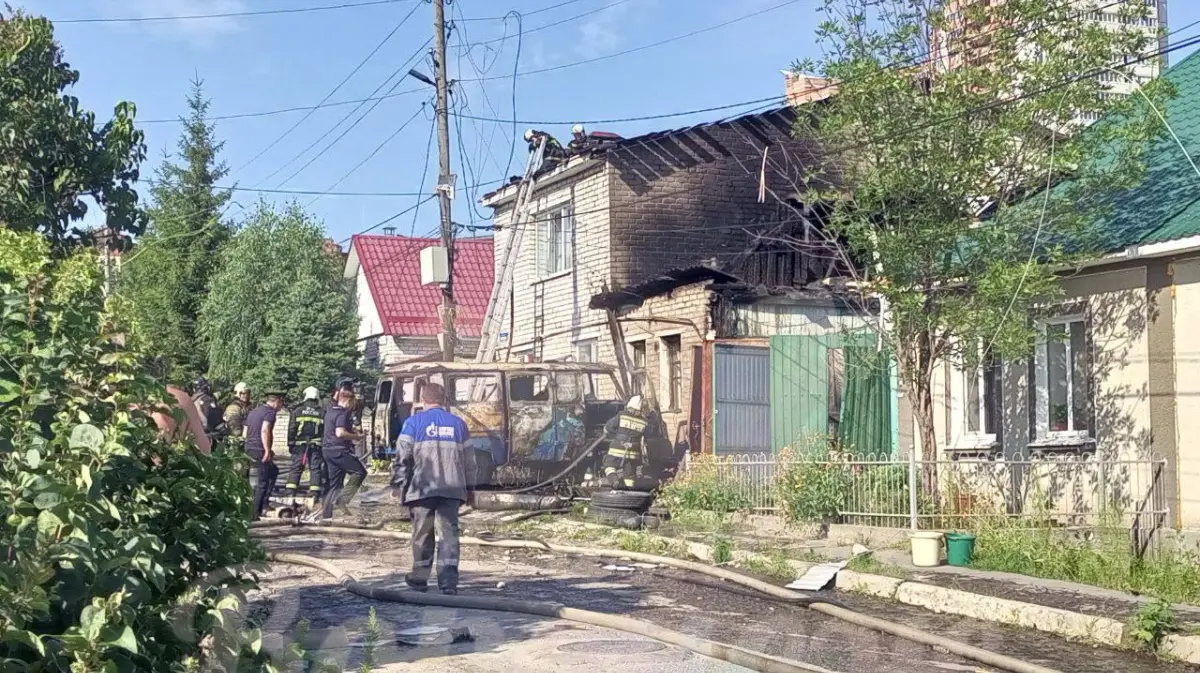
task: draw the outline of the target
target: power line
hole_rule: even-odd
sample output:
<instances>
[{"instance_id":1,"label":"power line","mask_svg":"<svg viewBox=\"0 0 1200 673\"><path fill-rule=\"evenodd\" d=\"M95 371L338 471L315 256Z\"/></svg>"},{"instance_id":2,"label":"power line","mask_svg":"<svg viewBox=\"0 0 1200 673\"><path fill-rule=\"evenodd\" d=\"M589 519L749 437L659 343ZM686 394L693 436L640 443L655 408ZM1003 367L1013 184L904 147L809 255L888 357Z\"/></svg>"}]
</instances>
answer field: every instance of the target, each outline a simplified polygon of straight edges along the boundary
<instances>
[{"instance_id":1,"label":"power line","mask_svg":"<svg viewBox=\"0 0 1200 673\"><path fill-rule=\"evenodd\" d=\"M770 102L783 103L785 97L781 95L718 106L667 113L607 119L557 120L515 120L519 124L554 125L579 124L599 124L633 122L671 118L731 109ZM514 120L483 117L451 112L452 115L459 118L501 123L512 123Z\"/></svg>"},{"instance_id":2,"label":"power line","mask_svg":"<svg viewBox=\"0 0 1200 673\"><path fill-rule=\"evenodd\" d=\"M369 161L407 127L425 108L426 104L424 101L421 106L390 135L381 142L365 157L352 168L345 173L334 182L325 193L316 195L306 206L310 206L330 191L337 187L347 178Z\"/></svg>"},{"instance_id":3,"label":"power line","mask_svg":"<svg viewBox=\"0 0 1200 673\"><path fill-rule=\"evenodd\" d=\"M413 15L420 6L418 2L369 53L319 102L317 106L312 108L302 117L247 162L237 169L238 172L242 171L268 152L312 116L316 109L325 103L361 69L399 30Z\"/></svg>"},{"instance_id":4,"label":"power line","mask_svg":"<svg viewBox=\"0 0 1200 673\"><path fill-rule=\"evenodd\" d=\"M420 0L365 0L367 1L321 6L264 10L255 10L206 14L184 15L166 15L135 17L100 17L69 19L54 19L51 23L58 24L138 23L247 17L305 13L356 8L410 2L420 4Z\"/></svg>"},{"instance_id":5,"label":"power line","mask_svg":"<svg viewBox=\"0 0 1200 673\"><path fill-rule=\"evenodd\" d=\"M584 0L564 0L555 4L526 12L523 15L530 16L546 12L583 1ZM460 10L460 15L457 22L504 21L508 15L487 17L463 17Z\"/></svg>"},{"instance_id":6,"label":"power line","mask_svg":"<svg viewBox=\"0 0 1200 673\"><path fill-rule=\"evenodd\" d=\"M591 15L599 13L611 8L630 2L632 0L616 0L600 7L552 22L533 27L524 31L526 35L541 31L584 18ZM460 50L465 46L468 50L476 47L505 41L508 37L506 34L500 37L477 42L467 45L460 45ZM540 10L533 11L522 14L522 16L530 16Z\"/></svg>"},{"instance_id":7,"label":"power line","mask_svg":"<svg viewBox=\"0 0 1200 673\"><path fill-rule=\"evenodd\" d=\"M276 185L277 189L305 170L349 133L379 105L384 97L379 97L364 113L355 120L340 134L300 168ZM326 138L344 122L355 114L364 105L360 103L332 126L324 133L277 169L260 180L258 185L265 183L293 163ZM378 86L371 94L374 95L396 76L400 75L387 93L394 91L404 79L409 63L419 56L433 39L429 38Z\"/></svg>"}]
</instances>

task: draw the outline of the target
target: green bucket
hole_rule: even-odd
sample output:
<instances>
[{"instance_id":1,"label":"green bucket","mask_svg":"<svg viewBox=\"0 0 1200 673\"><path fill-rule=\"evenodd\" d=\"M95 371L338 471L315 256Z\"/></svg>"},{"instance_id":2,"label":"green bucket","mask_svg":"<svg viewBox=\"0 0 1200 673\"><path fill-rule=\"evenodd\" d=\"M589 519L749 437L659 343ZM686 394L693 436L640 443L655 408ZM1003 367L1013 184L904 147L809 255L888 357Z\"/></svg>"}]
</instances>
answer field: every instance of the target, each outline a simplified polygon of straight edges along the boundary
<instances>
[{"instance_id":1,"label":"green bucket","mask_svg":"<svg viewBox=\"0 0 1200 673\"><path fill-rule=\"evenodd\" d=\"M947 550L947 564L954 566L968 566L972 560L976 537L972 534L963 532L950 532L945 535Z\"/></svg>"}]
</instances>

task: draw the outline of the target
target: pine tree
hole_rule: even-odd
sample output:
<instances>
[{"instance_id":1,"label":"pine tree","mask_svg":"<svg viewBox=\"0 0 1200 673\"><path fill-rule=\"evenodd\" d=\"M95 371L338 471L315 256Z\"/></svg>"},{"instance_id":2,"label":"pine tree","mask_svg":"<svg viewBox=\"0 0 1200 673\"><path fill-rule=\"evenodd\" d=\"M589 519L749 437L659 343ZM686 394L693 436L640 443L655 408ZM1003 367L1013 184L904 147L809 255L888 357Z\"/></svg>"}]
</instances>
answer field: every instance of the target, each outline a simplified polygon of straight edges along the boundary
<instances>
[{"instance_id":1,"label":"pine tree","mask_svg":"<svg viewBox=\"0 0 1200 673\"><path fill-rule=\"evenodd\" d=\"M227 166L217 159L224 144L215 140L215 126L207 120L210 101L203 94L202 81L194 80L188 100L189 116L181 120L183 127L176 156L163 162L151 192L154 204L149 210L150 225L123 267L120 291L130 306L133 340L146 352L156 356L160 374L173 382L186 382L207 371L207 351L197 337L197 317L217 264L219 252L234 230L223 218L223 208L231 196L216 189L216 183L228 174Z\"/></svg>"}]
</instances>

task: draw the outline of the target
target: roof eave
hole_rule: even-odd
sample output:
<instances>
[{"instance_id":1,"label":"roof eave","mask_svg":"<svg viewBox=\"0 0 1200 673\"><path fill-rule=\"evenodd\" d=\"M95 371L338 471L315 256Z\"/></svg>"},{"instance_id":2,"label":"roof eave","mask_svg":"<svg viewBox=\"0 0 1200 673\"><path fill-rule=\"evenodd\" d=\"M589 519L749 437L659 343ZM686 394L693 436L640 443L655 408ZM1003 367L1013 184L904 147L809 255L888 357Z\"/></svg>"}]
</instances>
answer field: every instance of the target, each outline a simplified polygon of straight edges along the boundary
<instances>
[{"instance_id":1,"label":"roof eave","mask_svg":"<svg viewBox=\"0 0 1200 673\"><path fill-rule=\"evenodd\" d=\"M575 177L598 164L603 160L590 156L577 156L569 159L565 167L560 167L546 175L537 177L535 188L535 195L540 191L561 182ZM482 205L496 209L500 209L515 200L520 181L506 185L498 190L484 195L480 201Z\"/></svg>"}]
</instances>

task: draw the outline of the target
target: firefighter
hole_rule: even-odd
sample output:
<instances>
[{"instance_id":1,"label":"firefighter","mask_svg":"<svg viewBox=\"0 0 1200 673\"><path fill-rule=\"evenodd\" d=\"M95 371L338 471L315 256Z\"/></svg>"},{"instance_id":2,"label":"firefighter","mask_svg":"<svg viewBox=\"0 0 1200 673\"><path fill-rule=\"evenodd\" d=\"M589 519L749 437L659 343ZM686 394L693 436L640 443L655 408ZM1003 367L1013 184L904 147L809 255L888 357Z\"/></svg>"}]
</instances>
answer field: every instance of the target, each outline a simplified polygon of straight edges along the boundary
<instances>
[{"instance_id":1,"label":"firefighter","mask_svg":"<svg viewBox=\"0 0 1200 673\"><path fill-rule=\"evenodd\" d=\"M608 440L608 450L602 461L605 481L615 490L626 490L633 489L637 476L637 468L642 458L642 439L647 427L647 421L642 409L643 403L641 395L635 395L628 402L624 410L605 424L605 435Z\"/></svg>"},{"instance_id":2,"label":"firefighter","mask_svg":"<svg viewBox=\"0 0 1200 673\"><path fill-rule=\"evenodd\" d=\"M299 482L306 464L309 470L308 496L314 499L319 498L323 480L324 465L321 447L324 422L324 416L318 389L310 386L304 390L302 402L292 409L288 437L291 459L285 487L287 497L294 498L299 488Z\"/></svg>"},{"instance_id":3,"label":"firefighter","mask_svg":"<svg viewBox=\"0 0 1200 673\"><path fill-rule=\"evenodd\" d=\"M545 139L545 146L543 156L543 166L547 167L551 167L555 165L561 160L565 158L566 154L560 143L552 136L546 132L533 129L529 129L525 132L524 137L528 144L528 149L530 153L534 152L540 139Z\"/></svg>"},{"instance_id":4,"label":"firefighter","mask_svg":"<svg viewBox=\"0 0 1200 673\"><path fill-rule=\"evenodd\" d=\"M355 432L351 412L355 402L354 382L344 378L337 385L337 399L326 411L322 438L322 450L327 478L321 511L314 513L315 517L328 519L333 517L335 506L344 513L348 512L346 505L355 495L366 476L367 470L355 452L355 442L362 440L362 435Z\"/></svg>"},{"instance_id":5,"label":"firefighter","mask_svg":"<svg viewBox=\"0 0 1200 673\"><path fill-rule=\"evenodd\" d=\"M218 430L222 421L221 415L218 409L217 402L212 393L210 383L202 376L196 379L193 385L192 402L202 421L206 436L211 440Z\"/></svg>"},{"instance_id":6,"label":"firefighter","mask_svg":"<svg viewBox=\"0 0 1200 673\"><path fill-rule=\"evenodd\" d=\"M245 442L246 436L246 419L250 409L250 390L247 384L239 381L234 388L234 400L226 407L222 418L226 434L230 438L236 443L241 444Z\"/></svg>"},{"instance_id":7,"label":"firefighter","mask_svg":"<svg viewBox=\"0 0 1200 673\"><path fill-rule=\"evenodd\" d=\"M582 124L575 124L572 129L572 140L568 143L567 150L569 154L578 154L584 150L589 144L589 138Z\"/></svg>"}]
</instances>

